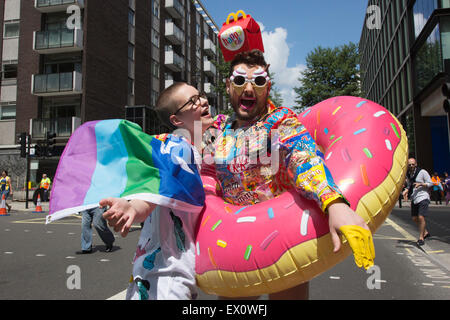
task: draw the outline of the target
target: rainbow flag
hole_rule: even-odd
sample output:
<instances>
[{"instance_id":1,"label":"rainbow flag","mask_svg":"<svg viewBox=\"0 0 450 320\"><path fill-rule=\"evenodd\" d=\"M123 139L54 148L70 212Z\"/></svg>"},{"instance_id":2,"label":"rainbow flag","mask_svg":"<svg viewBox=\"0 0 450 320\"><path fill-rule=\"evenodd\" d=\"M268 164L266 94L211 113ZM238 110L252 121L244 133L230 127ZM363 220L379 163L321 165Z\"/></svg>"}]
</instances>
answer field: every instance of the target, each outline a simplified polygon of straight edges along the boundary
<instances>
[{"instance_id":1,"label":"rainbow flag","mask_svg":"<svg viewBox=\"0 0 450 320\"><path fill-rule=\"evenodd\" d=\"M159 205L189 212L199 212L203 207L205 196L202 184L195 161L193 148L185 139L172 135L151 136L144 133L138 125L125 120L105 120L88 122L79 127L72 135L60 159L52 187L49 212L47 223L60 219L87 209L97 207L101 199L112 197L130 199L142 199Z\"/></svg>"}]
</instances>

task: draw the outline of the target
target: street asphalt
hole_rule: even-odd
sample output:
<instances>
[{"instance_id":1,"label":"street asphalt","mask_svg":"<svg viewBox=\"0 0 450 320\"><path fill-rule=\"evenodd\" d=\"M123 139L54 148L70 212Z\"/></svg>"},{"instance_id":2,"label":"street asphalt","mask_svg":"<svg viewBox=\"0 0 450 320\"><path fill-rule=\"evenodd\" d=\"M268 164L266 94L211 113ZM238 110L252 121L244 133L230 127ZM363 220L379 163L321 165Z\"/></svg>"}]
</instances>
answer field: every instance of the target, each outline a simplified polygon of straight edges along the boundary
<instances>
[{"instance_id":1,"label":"street asphalt","mask_svg":"<svg viewBox=\"0 0 450 320\"><path fill-rule=\"evenodd\" d=\"M105 247L98 235L94 236L94 249L92 254L81 254L80 242L81 230L81 217L74 216L46 225L45 220L46 213L33 213L34 205L30 202L30 209L26 210L23 202L12 202L13 208L9 216L0 216L0 300L89 300L124 299L124 295L131 273L132 261L140 231L140 225L134 226L127 238L121 238L117 234L113 252L105 252ZM428 228L432 236L423 247L418 247L416 243L418 230L411 220L408 203L402 208L395 208L387 220L374 235L376 254L377 277L355 266L352 255L343 262L314 279L310 283L310 300L367 300L386 299L429 300L450 298L450 207L432 205L427 221ZM216 300L216 296L201 293L198 298L202 300ZM79 273L80 277L79 282L74 281L74 273ZM48 203L43 203L44 212L48 210ZM267 299L267 295L260 298Z\"/></svg>"}]
</instances>

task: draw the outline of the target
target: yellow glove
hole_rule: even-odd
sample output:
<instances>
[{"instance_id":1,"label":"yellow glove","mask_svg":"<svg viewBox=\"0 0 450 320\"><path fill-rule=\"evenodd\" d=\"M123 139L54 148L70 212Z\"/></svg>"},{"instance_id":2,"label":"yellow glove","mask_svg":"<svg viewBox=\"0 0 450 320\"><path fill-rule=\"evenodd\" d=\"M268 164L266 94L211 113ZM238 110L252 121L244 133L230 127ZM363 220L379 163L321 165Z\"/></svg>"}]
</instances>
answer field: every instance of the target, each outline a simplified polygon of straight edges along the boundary
<instances>
[{"instance_id":1,"label":"yellow glove","mask_svg":"<svg viewBox=\"0 0 450 320\"><path fill-rule=\"evenodd\" d=\"M374 265L375 252L372 235L370 231L359 226L353 225L347 225L339 228L339 229L348 241L354 255L355 262L358 267L363 267L367 270Z\"/></svg>"}]
</instances>

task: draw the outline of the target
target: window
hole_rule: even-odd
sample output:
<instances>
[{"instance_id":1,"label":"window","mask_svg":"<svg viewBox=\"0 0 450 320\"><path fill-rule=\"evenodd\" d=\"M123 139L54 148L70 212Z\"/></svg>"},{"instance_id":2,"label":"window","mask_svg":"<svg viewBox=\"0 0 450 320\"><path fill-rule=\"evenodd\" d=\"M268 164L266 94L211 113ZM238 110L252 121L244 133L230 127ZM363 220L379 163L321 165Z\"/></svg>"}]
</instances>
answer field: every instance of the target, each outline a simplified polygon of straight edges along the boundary
<instances>
[{"instance_id":1,"label":"window","mask_svg":"<svg viewBox=\"0 0 450 320\"><path fill-rule=\"evenodd\" d=\"M158 92L157 92L153 90L151 92L151 106L156 106L156 104L158 97Z\"/></svg>"},{"instance_id":2,"label":"window","mask_svg":"<svg viewBox=\"0 0 450 320\"><path fill-rule=\"evenodd\" d=\"M15 22L11 23L5 23L4 28L4 38L9 38L18 37L19 35L19 22Z\"/></svg>"},{"instance_id":3,"label":"window","mask_svg":"<svg viewBox=\"0 0 450 320\"><path fill-rule=\"evenodd\" d=\"M442 51L439 23L434 29L427 39L427 40L417 52L417 54L414 58L414 63L416 79L416 84L415 93L418 93L427 86L432 79L439 73L444 71L443 61L442 56Z\"/></svg>"},{"instance_id":4,"label":"window","mask_svg":"<svg viewBox=\"0 0 450 320\"><path fill-rule=\"evenodd\" d=\"M130 60L134 60L135 52L135 46L131 43L129 43L128 46L128 57Z\"/></svg>"},{"instance_id":5,"label":"window","mask_svg":"<svg viewBox=\"0 0 450 320\"><path fill-rule=\"evenodd\" d=\"M159 79L160 75L160 70L159 63L157 61L153 60L151 62L151 74L155 77Z\"/></svg>"},{"instance_id":6,"label":"window","mask_svg":"<svg viewBox=\"0 0 450 320\"><path fill-rule=\"evenodd\" d=\"M152 44L156 46L158 49L159 47L159 34L156 30L152 28L151 33L151 38Z\"/></svg>"},{"instance_id":7,"label":"window","mask_svg":"<svg viewBox=\"0 0 450 320\"><path fill-rule=\"evenodd\" d=\"M0 106L0 120L4 120L15 119L16 117L16 105L3 105L5 106Z\"/></svg>"},{"instance_id":8,"label":"window","mask_svg":"<svg viewBox=\"0 0 450 320\"><path fill-rule=\"evenodd\" d=\"M437 1L423 0L417 0L413 7L413 11L414 33L416 38L418 37L425 25L429 19L433 11L438 8Z\"/></svg>"},{"instance_id":9,"label":"window","mask_svg":"<svg viewBox=\"0 0 450 320\"><path fill-rule=\"evenodd\" d=\"M2 79L13 79L17 78L17 64L3 64L2 69Z\"/></svg>"},{"instance_id":10,"label":"window","mask_svg":"<svg viewBox=\"0 0 450 320\"><path fill-rule=\"evenodd\" d=\"M135 12L131 9L129 9L128 17L128 21L130 25L135 26Z\"/></svg>"},{"instance_id":11,"label":"window","mask_svg":"<svg viewBox=\"0 0 450 320\"><path fill-rule=\"evenodd\" d=\"M134 80L132 78L128 78L128 95L134 95Z\"/></svg>"},{"instance_id":12,"label":"window","mask_svg":"<svg viewBox=\"0 0 450 320\"><path fill-rule=\"evenodd\" d=\"M160 14L159 1L155 0L152 0L152 11L153 15L159 19L160 18Z\"/></svg>"}]
</instances>

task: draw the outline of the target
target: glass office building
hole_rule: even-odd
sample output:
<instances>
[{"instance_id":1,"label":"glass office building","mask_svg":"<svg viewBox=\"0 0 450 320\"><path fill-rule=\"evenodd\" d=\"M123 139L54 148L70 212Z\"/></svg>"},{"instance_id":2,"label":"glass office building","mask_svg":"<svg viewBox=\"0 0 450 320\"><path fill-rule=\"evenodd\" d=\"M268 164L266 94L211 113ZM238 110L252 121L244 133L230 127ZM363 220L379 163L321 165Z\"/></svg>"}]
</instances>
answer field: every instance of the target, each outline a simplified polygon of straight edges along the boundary
<instances>
[{"instance_id":1,"label":"glass office building","mask_svg":"<svg viewBox=\"0 0 450 320\"><path fill-rule=\"evenodd\" d=\"M361 85L364 96L386 107L400 120L408 135L410 154L418 159L419 164L430 172L436 171L440 174L450 170L449 131L449 117L443 107L445 97L442 92L442 86L450 81L450 0L369 0L366 19L363 28L359 47L361 56Z\"/></svg>"}]
</instances>

